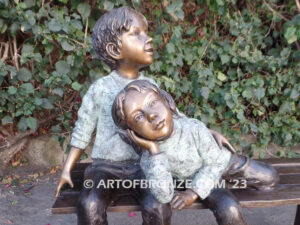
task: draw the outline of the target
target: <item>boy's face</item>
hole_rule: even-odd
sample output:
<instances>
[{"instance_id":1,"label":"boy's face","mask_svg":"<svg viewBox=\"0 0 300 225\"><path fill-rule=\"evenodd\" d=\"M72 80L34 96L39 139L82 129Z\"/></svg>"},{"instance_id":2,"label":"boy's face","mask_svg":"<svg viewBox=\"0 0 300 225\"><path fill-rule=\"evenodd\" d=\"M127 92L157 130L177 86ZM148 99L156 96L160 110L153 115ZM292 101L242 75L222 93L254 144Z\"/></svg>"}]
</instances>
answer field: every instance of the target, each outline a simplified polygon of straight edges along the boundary
<instances>
[{"instance_id":1,"label":"boy's face","mask_svg":"<svg viewBox=\"0 0 300 225\"><path fill-rule=\"evenodd\" d=\"M133 90L129 90L126 94L124 105L124 111L126 118L127 125L136 133L140 136L148 140L156 141L157 140L161 140L168 136L172 133L173 127L172 113L167 106L165 102L158 94L151 90L148 90L143 93Z\"/></svg>"},{"instance_id":2,"label":"boy's face","mask_svg":"<svg viewBox=\"0 0 300 225\"><path fill-rule=\"evenodd\" d=\"M130 29L122 34L120 38L122 43L120 51L120 58L124 64L140 66L141 65L150 65L153 61L153 48L152 39L147 35L148 29L146 22L142 16L138 14L134 13L131 15L132 19Z\"/></svg>"}]
</instances>

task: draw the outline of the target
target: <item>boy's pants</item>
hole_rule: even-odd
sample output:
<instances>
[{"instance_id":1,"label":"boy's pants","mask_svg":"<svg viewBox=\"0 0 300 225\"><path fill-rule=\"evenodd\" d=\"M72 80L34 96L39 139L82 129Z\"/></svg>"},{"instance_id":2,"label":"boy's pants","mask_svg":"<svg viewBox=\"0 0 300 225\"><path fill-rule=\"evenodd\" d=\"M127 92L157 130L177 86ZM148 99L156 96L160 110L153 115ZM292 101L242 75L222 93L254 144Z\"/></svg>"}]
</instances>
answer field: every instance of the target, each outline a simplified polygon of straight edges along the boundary
<instances>
[{"instance_id":1,"label":"boy's pants","mask_svg":"<svg viewBox=\"0 0 300 225\"><path fill-rule=\"evenodd\" d=\"M116 180L131 180L129 181L145 179L144 175L140 167L139 163L131 161L113 162L105 160L94 160L92 164L88 167L86 169L84 173L84 180L90 187L92 182L94 187L90 188L83 187L78 203L77 208L78 225L108 225L106 210L110 203L114 198L119 190L122 189L122 182L119 182L119 187L118 189ZM142 206L142 211L143 225L170 225L172 212L169 204L163 204L158 202L152 195L149 189L145 189L137 187L131 189L136 193L136 198ZM130 188L129 187L133 182L126 181L123 186ZM111 179L113 187L106 181Z\"/></svg>"},{"instance_id":2,"label":"boy's pants","mask_svg":"<svg viewBox=\"0 0 300 225\"><path fill-rule=\"evenodd\" d=\"M256 161L247 157L238 155L232 154L229 164L227 168L223 174L223 179L229 181L233 179L243 181L240 185L254 188L260 190L267 190L271 189L277 185L279 181L279 177L277 171L271 166L262 162ZM244 218L241 207L238 201L227 188L219 188L218 189L214 189L211 193L204 201L208 208L212 210L216 218L219 225L245 225L247 224Z\"/></svg>"}]
</instances>

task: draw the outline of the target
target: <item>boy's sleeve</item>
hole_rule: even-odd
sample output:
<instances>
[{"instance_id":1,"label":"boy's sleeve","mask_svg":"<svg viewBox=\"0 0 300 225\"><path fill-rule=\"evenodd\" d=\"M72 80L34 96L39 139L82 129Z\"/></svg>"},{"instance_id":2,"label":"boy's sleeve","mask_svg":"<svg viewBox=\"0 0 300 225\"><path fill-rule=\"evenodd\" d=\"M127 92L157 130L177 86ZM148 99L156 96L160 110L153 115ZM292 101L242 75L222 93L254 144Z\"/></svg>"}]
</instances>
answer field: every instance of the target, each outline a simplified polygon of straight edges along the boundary
<instances>
[{"instance_id":1,"label":"boy's sleeve","mask_svg":"<svg viewBox=\"0 0 300 225\"><path fill-rule=\"evenodd\" d=\"M81 149L85 149L88 145L91 139L92 134L96 126L98 118L97 115L97 109L94 97L96 88L95 89L96 84L92 84L92 85L84 96L82 100L82 104L78 112L78 118L75 124L75 127L73 131L71 140L70 145L77 148Z\"/></svg>"},{"instance_id":2,"label":"boy's sleeve","mask_svg":"<svg viewBox=\"0 0 300 225\"><path fill-rule=\"evenodd\" d=\"M172 175L171 176L170 168L167 157L164 153L159 153L151 156L148 152L144 152L141 158L140 164L143 171L145 175L151 192L158 201L162 203L167 203L171 201L173 197L174 191Z\"/></svg>"},{"instance_id":3,"label":"boy's sleeve","mask_svg":"<svg viewBox=\"0 0 300 225\"><path fill-rule=\"evenodd\" d=\"M199 122L197 128L195 132L195 138L197 142L198 153L203 160L202 165L198 172L194 175L191 188L198 194L201 199L205 199L210 193L215 186L219 181L229 162L231 156L230 152L225 150L221 150L218 146L213 137L207 128L202 122L198 121Z\"/></svg>"}]
</instances>

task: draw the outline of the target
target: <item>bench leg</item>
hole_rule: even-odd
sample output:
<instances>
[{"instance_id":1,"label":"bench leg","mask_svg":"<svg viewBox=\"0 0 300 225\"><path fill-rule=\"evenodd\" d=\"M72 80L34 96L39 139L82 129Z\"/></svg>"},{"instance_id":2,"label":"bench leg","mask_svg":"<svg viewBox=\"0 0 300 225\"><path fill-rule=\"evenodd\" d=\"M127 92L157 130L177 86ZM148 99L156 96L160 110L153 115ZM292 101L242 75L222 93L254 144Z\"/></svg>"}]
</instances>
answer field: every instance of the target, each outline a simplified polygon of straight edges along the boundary
<instances>
[{"instance_id":1,"label":"bench leg","mask_svg":"<svg viewBox=\"0 0 300 225\"><path fill-rule=\"evenodd\" d=\"M300 205L297 206L297 207L295 219L294 225L299 225L300 223Z\"/></svg>"}]
</instances>

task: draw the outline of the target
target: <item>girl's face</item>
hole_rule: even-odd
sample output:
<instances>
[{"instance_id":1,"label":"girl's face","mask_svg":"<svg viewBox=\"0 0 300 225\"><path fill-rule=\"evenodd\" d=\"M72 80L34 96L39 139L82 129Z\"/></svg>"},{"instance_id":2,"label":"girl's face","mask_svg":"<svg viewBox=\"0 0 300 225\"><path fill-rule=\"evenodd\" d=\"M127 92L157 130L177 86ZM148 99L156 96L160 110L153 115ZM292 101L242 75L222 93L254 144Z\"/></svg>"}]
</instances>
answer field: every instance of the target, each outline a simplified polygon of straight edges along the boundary
<instances>
[{"instance_id":1,"label":"girl's face","mask_svg":"<svg viewBox=\"0 0 300 225\"><path fill-rule=\"evenodd\" d=\"M127 124L129 127L131 129L140 136L148 140L154 141L163 139L171 134L173 130L173 126L172 113L168 107L163 99L155 92L151 90L148 90L142 93L134 90L129 90L126 94L124 105L124 111L126 118Z\"/></svg>"}]
</instances>

